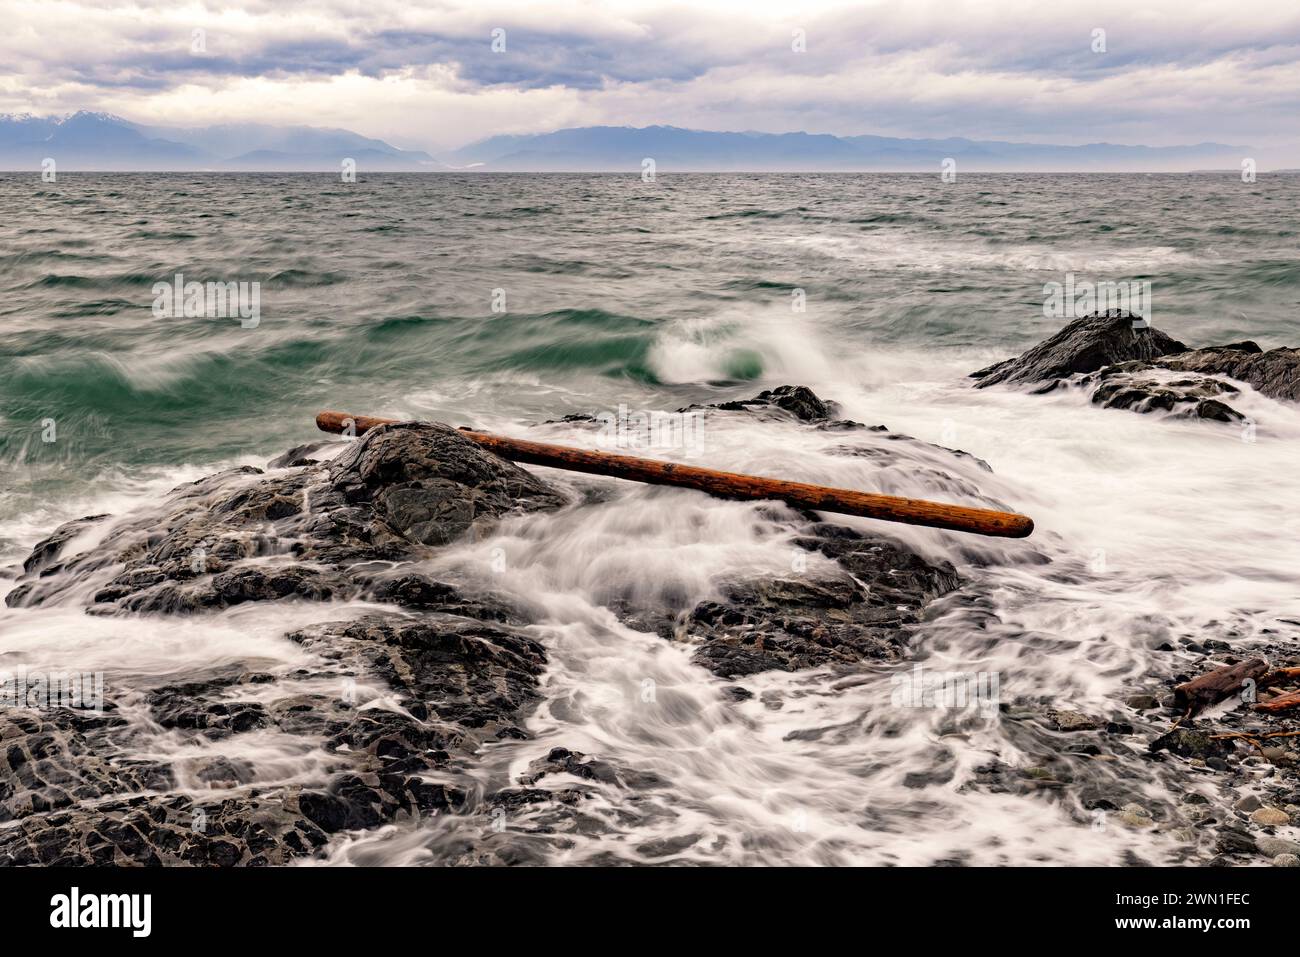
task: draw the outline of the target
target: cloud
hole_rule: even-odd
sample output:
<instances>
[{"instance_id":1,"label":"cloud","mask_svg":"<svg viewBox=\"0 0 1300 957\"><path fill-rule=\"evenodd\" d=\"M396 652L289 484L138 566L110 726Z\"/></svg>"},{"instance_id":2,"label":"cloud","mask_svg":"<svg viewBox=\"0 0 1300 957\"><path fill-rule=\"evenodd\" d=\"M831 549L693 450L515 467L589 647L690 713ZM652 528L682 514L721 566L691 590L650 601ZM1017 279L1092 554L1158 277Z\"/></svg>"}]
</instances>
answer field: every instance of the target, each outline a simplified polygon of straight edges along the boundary
<instances>
[{"instance_id":1,"label":"cloud","mask_svg":"<svg viewBox=\"0 0 1300 957\"><path fill-rule=\"evenodd\" d=\"M0 48L0 109L39 112L103 109L145 122L178 125L259 120L342 126L412 147L441 149L500 132L539 132L566 125L659 123L710 128L992 138L1078 143L1103 140L1161 145L1212 140L1256 146L1300 166L1300 82L1300 9L1291 1L1234 6L1201 0L1147 2L890 0L851 4L575 2L512 3L453 0L418 7L393 0L260 0L228 4L55 0L10 11ZM492 50L493 29L505 30L505 50ZM804 53L791 48L796 29L807 39ZM1095 50L1098 29L1104 32L1104 51Z\"/></svg>"}]
</instances>

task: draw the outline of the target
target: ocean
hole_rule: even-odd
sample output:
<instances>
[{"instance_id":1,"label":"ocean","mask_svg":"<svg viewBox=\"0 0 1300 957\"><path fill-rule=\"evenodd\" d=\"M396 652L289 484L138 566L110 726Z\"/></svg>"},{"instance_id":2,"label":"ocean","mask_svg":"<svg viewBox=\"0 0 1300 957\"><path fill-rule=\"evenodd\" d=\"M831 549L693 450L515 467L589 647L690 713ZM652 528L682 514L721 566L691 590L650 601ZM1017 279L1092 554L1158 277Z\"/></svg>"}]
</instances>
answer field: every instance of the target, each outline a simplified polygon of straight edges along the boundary
<instances>
[{"instance_id":1,"label":"ocean","mask_svg":"<svg viewBox=\"0 0 1300 957\"><path fill-rule=\"evenodd\" d=\"M320 438L312 419L320 409L438 421L574 444L591 440L566 414L653 414L799 384L840 405L842 416L972 454L938 472L920 449L893 465L831 453L843 435L738 417L656 454L725 469L952 502L984 493L1035 519L1036 534L1024 543L854 520L956 566L966 583L917 626L907 663L866 663L854 673L768 672L745 680L754 698L737 705L681 645L621 624L608 608L614 596L706 595L730 575L786 569L792 544L755 505L615 482L592 507L504 525L496 538L448 545L434 565L485 575L495 549L509 558L494 583L547 612L532 629L550 658L528 740L493 743L469 777L485 790L560 744L669 781L650 797L599 787L597 832L528 838L540 860L774 864L1098 864L1202 860L1208 852L1173 829L1133 827L1095 817L1087 794L1120 788L1158 819L1205 782L1145 757L1147 736L1118 736L1108 760L1074 762L1071 780L1029 790L1001 783L1004 767L1032 777L1046 756L1014 719L889 704L900 668L994 675L1009 711L1040 705L1110 716L1188 667L1178 643L1215 637L1242 653L1300 619L1300 532L1295 513L1300 409L1247 390L1236 402L1251 428L1096 408L1082 391L973 390L967 374L1048 337L1063 321L1044 317L1044 285L1067 280L1149 282L1152 325L1193 346L1253 340L1265 348L1300 344L1300 175L999 175L695 174L660 173L651 183L636 175L445 175L183 174L0 174L0 566L16 565L60 521L148 504L176 485ZM0 666L104 672L106 687L187 676L227 662L288 674L309 654L282 634L347 611L334 605L241 606L183 620L96 617L73 604L0 610ZM269 729L199 745L126 710L139 724L135 754L185 765L201 746L249 762L255 786L316 781L325 763L312 742ZM325 863L446 863L471 819L440 818L336 838ZM156 288L181 273L187 281L259 284L258 321L156 313ZM654 709L638 695L648 679L658 691Z\"/></svg>"}]
</instances>

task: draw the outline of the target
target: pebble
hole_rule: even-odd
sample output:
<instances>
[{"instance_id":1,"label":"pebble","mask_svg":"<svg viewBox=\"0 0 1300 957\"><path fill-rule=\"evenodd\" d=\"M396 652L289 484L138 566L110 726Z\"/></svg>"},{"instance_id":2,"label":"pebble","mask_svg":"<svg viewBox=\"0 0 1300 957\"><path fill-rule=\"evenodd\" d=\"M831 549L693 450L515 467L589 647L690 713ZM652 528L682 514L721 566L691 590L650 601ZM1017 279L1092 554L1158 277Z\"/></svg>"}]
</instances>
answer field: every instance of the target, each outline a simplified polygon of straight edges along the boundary
<instances>
[{"instance_id":1,"label":"pebble","mask_svg":"<svg viewBox=\"0 0 1300 957\"><path fill-rule=\"evenodd\" d=\"M1290 819L1286 812L1279 809L1267 807L1260 807L1249 816L1252 821L1263 826L1281 826L1289 824Z\"/></svg>"},{"instance_id":2,"label":"pebble","mask_svg":"<svg viewBox=\"0 0 1300 957\"><path fill-rule=\"evenodd\" d=\"M1257 840L1257 845L1260 852L1265 856L1272 858L1282 854L1291 854L1300 855L1300 844L1281 838L1269 836L1260 836Z\"/></svg>"},{"instance_id":3,"label":"pebble","mask_svg":"<svg viewBox=\"0 0 1300 957\"><path fill-rule=\"evenodd\" d=\"M1153 826L1155 822L1152 820L1149 810L1136 803L1131 803L1124 806L1119 817L1121 822L1132 827L1144 828Z\"/></svg>"},{"instance_id":4,"label":"pebble","mask_svg":"<svg viewBox=\"0 0 1300 957\"><path fill-rule=\"evenodd\" d=\"M1272 859L1272 865L1276 867L1300 867L1300 856L1290 853L1284 853L1278 855Z\"/></svg>"},{"instance_id":5,"label":"pebble","mask_svg":"<svg viewBox=\"0 0 1300 957\"><path fill-rule=\"evenodd\" d=\"M1160 706L1159 700L1153 695L1147 694L1137 694L1126 699L1126 705L1136 710L1149 710L1157 708Z\"/></svg>"},{"instance_id":6,"label":"pebble","mask_svg":"<svg viewBox=\"0 0 1300 957\"><path fill-rule=\"evenodd\" d=\"M1048 719L1057 729L1064 732L1095 730L1102 726L1102 720L1076 711L1052 709L1045 712Z\"/></svg>"},{"instance_id":7,"label":"pebble","mask_svg":"<svg viewBox=\"0 0 1300 957\"><path fill-rule=\"evenodd\" d=\"M1247 813L1252 812L1262 807L1262 803L1256 795L1248 794L1237 801L1234 805L1235 810Z\"/></svg>"}]
</instances>

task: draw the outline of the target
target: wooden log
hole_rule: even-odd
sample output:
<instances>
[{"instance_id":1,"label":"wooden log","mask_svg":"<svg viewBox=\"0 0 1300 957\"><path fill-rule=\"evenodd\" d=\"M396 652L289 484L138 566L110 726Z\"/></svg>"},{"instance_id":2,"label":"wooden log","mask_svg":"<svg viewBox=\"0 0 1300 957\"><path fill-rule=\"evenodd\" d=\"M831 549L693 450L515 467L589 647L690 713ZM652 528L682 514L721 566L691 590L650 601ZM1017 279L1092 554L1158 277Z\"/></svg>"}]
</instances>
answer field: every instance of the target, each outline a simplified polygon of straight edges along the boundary
<instances>
[{"instance_id":1,"label":"wooden log","mask_svg":"<svg viewBox=\"0 0 1300 957\"><path fill-rule=\"evenodd\" d=\"M1271 687L1279 684L1292 682L1300 679L1300 667L1286 667L1272 670L1260 680L1259 685L1261 688L1266 687Z\"/></svg>"},{"instance_id":2,"label":"wooden log","mask_svg":"<svg viewBox=\"0 0 1300 957\"><path fill-rule=\"evenodd\" d=\"M1300 691L1294 691L1279 696L1271 700L1254 705L1253 711L1271 714L1281 713L1295 708L1300 707Z\"/></svg>"},{"instance_id":3,"label":"wooden log","mask_svg":"<svg viewBox=\"0 0 1300 957\"><path fill-rule=\"evenodd\" d=\"M615 477L645 483L690 488L724 498L744 500L778 499L796 507L999 537L1022 538L1032 533L1035 524L1028 516L1012 513L733 473L653 459L586 450L462 429L462 434L501 457L518 462ZM325 410L316 416L317 427L324 431L359 436L376 427L400 421Z\"/></svg>"},{"instance_id":4,"label":"wooden log","mask_svg":"<svg viewBox=\"0 0 1300 957\"><path fill-rule=\"evenodd\" d=\"M1253 680L1257 683L1269 670L1268 662L1260 658L1252 658L1231 666L1225 666L1176 686L1174 690L1175 706L1194 714L1233 695L1244 691L1246 680Z\"/></svg>"}]
</instances>

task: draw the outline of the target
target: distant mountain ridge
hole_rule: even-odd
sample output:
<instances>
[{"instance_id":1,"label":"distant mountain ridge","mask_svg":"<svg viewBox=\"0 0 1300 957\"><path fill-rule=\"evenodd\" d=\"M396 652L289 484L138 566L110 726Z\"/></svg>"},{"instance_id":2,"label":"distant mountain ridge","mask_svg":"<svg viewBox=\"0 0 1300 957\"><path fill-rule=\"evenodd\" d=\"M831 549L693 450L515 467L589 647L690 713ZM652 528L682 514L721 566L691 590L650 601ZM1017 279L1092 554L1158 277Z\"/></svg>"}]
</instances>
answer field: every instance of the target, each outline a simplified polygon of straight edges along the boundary
<instances>
[{"instance_id":1,"label":"distant mountain ridge","mask_svg":"<svg viewBox=\"0 0 1300 957\"><path fill-rule=\"evenodd\" d=\"M639 170L643 159L650 157L661 170L848 171L936 171L947 158L966 171L1138 171L1240 168L1241 160L1252 153L1248 147L1212 143L1167 147L1128 146L1104 143L1070 146L961 139L910 139L868 135L840 137L827 134L790 133L714 132L663 126L640 127L574 127L544 134L493 136L458 150L446 157L449 165L490 170Z\"/></svg>"},{"instance_id":2,"label":"distant mountain ridge","mask_svg":"<svg viewBox=\"0 0 1300 957\"><path fill-rule=\"evenodd\" d=\"M48 156L63 170L193 170L340 171L343 159L353 159L360 171L640 171L647 157L662 171L936 171L950 158L961 171L1184 171L1239 168L1252 149L1215 143L1162 147L1131 146L1102 143L1074 146L962 139L911 139L871 135L843 136L803 133L717 132L670 127L577 127L545 133L492 136L436 158L424 151L397 149L384 141L341 129L247 123L188 128L137 124L112 114L81 111L67 116L0 115L0 169L37 170Z\"/></svg>"},{"instance_id":3,"label":"distant mountain ridge","mask_svg":"<svg viewBox=\"0 0 1300 957\"><path fill-rule=\"evenodd\" d=\"M144 126L111 114L81 111L62 117L40 117L29 114L0 115L0 169L40 169L43 159L53 158L59 170L124 170L143 171L188 170L340 171L343 159L354 159L361 171L413 171L445 168L425 152L401 150L381 141L344 130L302 126L280 127L261 124L240 124L193 128Z\"/></svg>"}]
</instances>

